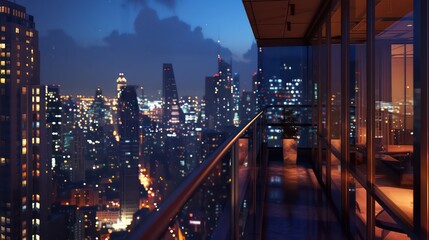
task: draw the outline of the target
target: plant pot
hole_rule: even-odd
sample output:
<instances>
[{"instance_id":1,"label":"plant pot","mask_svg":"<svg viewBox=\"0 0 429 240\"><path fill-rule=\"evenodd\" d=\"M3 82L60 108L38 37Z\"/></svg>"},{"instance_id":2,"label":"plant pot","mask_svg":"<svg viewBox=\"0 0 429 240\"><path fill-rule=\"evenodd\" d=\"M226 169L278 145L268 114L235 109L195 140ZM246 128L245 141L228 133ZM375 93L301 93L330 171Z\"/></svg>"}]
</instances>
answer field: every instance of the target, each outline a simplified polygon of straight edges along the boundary
<instances>
[{"instance_id":1,"label":"plant pot","mask_svg":"<svg viewBox=\"0 0 429 240\"><path fill-rule=\"evenodd\" d=\"M283 160L285 164L296 164L297 156L297 139L283 139Z\"/></svg>"}]
</instances>

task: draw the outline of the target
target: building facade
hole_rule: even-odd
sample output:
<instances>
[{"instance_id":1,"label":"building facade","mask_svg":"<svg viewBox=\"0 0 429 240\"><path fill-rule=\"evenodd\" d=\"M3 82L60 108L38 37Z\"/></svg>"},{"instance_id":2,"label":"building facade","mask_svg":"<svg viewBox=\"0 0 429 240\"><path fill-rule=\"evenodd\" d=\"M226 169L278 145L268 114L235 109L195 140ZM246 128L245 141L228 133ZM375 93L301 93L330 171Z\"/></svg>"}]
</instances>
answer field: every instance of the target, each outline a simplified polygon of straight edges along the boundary
<instances>
[{"instance_id":1,"label":"building facade","mask_svg":"<svg viewBox=\"0 0 429 240\"><path fill-rule=\"evenodd\" d=\"M139 209L140 189L139 175L140 153L140 137L139 114L139 109L137 101L136 88L135 86L126 86L121 89L121 94L118 102L119 132L119 144L120 178L120 201L121 221L128 225L130 224L133 218L133 214Z\"/></svg>"},{"instance_id":2,"label":"building facade","mask_svg":"<svg viewBox=\"0 0 429 240\"><path fill-rule=\"evenodd\" d=\"M27 14L25 8L17 4L3 0L0 4L0 149L0 233L2 239L39 239L43 237L48 211L48 190L47 186L50 170L50 163L47 158L47 151L45 119L45 88L40 85L38 35L33 16Z\"/></svg>"}]
</instances>

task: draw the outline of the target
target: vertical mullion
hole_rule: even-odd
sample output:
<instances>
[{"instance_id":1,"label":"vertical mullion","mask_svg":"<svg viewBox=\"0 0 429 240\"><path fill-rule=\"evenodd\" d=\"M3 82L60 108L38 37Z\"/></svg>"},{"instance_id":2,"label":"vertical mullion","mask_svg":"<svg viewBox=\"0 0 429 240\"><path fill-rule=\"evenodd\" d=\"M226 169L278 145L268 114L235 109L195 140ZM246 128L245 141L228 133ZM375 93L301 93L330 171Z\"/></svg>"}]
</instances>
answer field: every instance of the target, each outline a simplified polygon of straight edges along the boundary
<instances>
[{"instance_id":1,"label":"vertical mullion","mask_svg":"<svg viewBox=\"0 0 429 240\"><path fill-rule=\"evenodd\" d=\"M427 28L429 21L428 15L429 11L429 5L427 1L423 0L414 0L414 89L414 155L413 159L414 177L414 197L413 222L417 238L422 239L429 239L429 224L428 207L429 203L428 196L429 192L428 185L429 158L428 154L429 148L429 122L428 124L429 117L428 113L429 101L429 97L428 92L429 88L428 57L428 30Z\"/></svg>"},{"instance_id":2,"label":"vertical mullion","mask_svg":"<svg viewBox=\"0 0 429 240\"><path fill-rule=\"evenodd\" d=\"M375 161L374 156L375 148L374 150L375 127L375 0L367 0L367 57L366 55L367 63L367 134L367 199L366 197L367 204L367 231L366 233L367 239L375 239L374 229L375 231L375 201L371 194L375 181Z\"/></svg>"},{"instance_id":3,"label":"vertical mullion","mask_svg":"<svg viewBox=\"0 0 429 240\"><path fill-rule=\"evenodd\" d=\"M317 132L317 141L318 145L317 152L317 164L316 162L317 170L317 174L319 179L322 179L322 144L321 138L323 133L322 118L322 78L321 70L322 62L322 27L319 27L318 33L317 46L318 51L317 58L317 93L317 101L318 105L317 118L317 127L318 131Z\"/></svg>"},{"instance_id":4,"label":"vertical mullion","mask_svg":"<svg viewBox=\"0 0 429 240\"><path fill-rule=\"evenodd\" d=\"M341 77L342 81L341 90L342 107L341 116L341 123L342 127L341 136L341 186L342 204L341 208L342 212L342 218L346 233L349 234L350 230L349 217L349 187L348 174L349 152L349 140L350 126L349 121L350 104L349 95L350 97L349 88L349 48L349 33L350 17L349 0L341 0Z\"/></svg>"},{"instance_id":5,"label":"vertical mullion","mask_svg":"<svg viewBox=\"0 0 429 240\"><path fill-rule=\"evenodd\" d=\"M326 142L327 140L326 149L326 185L328 196L330 196L331 192L331 144L330 146L331 140L331 99L331 58L331 10L329 10L327 15L326 28L326 60L327 64L326 73Z\"/></svg>"}]
</instances>

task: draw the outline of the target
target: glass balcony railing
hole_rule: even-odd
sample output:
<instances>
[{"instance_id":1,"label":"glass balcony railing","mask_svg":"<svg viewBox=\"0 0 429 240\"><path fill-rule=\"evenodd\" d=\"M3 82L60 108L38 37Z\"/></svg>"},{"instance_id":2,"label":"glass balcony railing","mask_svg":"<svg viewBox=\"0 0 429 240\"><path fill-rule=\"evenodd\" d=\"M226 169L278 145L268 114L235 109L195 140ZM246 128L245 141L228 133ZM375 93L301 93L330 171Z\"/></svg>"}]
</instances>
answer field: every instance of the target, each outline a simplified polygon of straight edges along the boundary
<instances>
[{"instance_id":1,"label":"glass balcony railing","mask_svg":"<svg viewBox=\"0 0 429 240\"><path fill-rule=\"evenodd\" d=\"M265 163L261 162L265 137L264 112L260 111L254 118L232 135L195 169L187 177L170 195L161 205L158 210L149 215L147 219L143 219L130 231L128 239L226 239L230 238L238 239L246 234L258 234L257 226L262 226L254 221L261 213L256 212L262 197L257 194L256 189L263 172L259 169L264 168Z\"/></svg>"},{"instance_id":2,"label":"glass balcony railing","mask_svg":"<svg viewBox=\"0 0 429 240\"><path fill-rule=\"evenodd\" d=\"M280 105L267 107L234 133L198 166L188 176L164 201L159 208L131 229L127 239L256 239L261 237L262 227L263 199L265 184L265 170L267 166L266 148L281 148L281 140L286 135L297 140L299 148L311 148L311 143L315 127L311 122L311 106L286 106Z\"/></svg>"}]
</instances>

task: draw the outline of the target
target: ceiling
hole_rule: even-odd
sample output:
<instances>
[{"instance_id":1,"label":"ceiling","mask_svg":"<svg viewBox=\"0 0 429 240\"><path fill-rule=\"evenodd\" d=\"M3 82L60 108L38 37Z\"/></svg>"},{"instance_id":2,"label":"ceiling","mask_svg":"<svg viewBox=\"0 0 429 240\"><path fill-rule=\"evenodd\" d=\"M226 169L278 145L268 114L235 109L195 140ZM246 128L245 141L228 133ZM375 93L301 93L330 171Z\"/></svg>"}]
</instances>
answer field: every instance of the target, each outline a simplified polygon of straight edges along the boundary
<instances>
[{"instance_id":1,"label":"ceiling","mask_svg":"<svg viewBox=\"0 0 429 240\"><path fill-rule=\"evenodd\" d=\"M324 16L322 14L329 1L324 0L242 0L256 40L259 46L298 45L303 45L308 44L317 25ZM375 19L376 33L377 39L408 39L412 38L412 11L413 9L412 0L376 0ZM359 0L350 0L350 41L357 42L365 41L366 37L366 6L365 1ZM341 39L341 15L340 1L336 1L332 9L331 16L331 37L334 42ZM325 28L323 25L322 37L326 37Z\"/></svg>"},{"instance_id":2,"label":"ceiling","mask_svg":"<svg viewBox=\"0 0 429 240\"><path fill-rule=\"evenodd\" d=\"M300 0L242 0L247 14L255 37L259 46L286 44L302 44L309 28L313 22L321 4L322 0L308 0L304 1Z\"/></svg>"}]
</instances>

